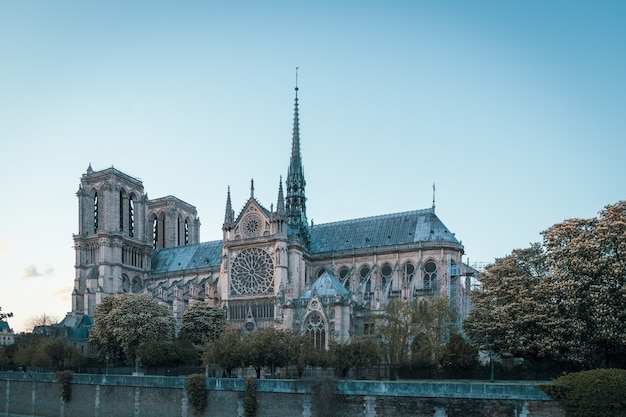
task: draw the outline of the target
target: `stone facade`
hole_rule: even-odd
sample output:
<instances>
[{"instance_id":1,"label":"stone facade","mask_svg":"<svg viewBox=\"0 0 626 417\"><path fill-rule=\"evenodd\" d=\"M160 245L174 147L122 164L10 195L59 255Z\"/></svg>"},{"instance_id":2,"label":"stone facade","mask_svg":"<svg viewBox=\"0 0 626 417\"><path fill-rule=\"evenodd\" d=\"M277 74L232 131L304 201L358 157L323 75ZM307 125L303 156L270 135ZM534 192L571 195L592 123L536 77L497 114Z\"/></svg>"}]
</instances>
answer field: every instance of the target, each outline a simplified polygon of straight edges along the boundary
<instances>
[{"instance_id":1,"label":"stone facade","mask_svg":"<svg viewBox=\"0 0 626 417\"><path fill-rule=\"evenodd\" d=\"M234 212L228 189L221 241L200 243L200 223L195 207L172 196L149 199L140 180L113 168L95 171L90 166L82 177L77 195L79 200L79 231L74 237L76 256L76 274L72 300L72 316L91 315L104 297L128 292L149 294L172 311L179 320L187 306L201 301L224 309L231 325L244 331L270 327L308 332L318 347L327 347L331 337L343 343L352 336L371 333L385 306L393 299L416 300L447 295L464 318L469 307L468 288L475 271L463 263L464 247L437 217L434 207L421 210L315 225L307 220L304 170L300 148L298 93L296 89L291 157L285 181L279 180L276 202L269 209L254 197L254 181L250 186L250 196L239 213Z\"/></svg>"}]
</instances>

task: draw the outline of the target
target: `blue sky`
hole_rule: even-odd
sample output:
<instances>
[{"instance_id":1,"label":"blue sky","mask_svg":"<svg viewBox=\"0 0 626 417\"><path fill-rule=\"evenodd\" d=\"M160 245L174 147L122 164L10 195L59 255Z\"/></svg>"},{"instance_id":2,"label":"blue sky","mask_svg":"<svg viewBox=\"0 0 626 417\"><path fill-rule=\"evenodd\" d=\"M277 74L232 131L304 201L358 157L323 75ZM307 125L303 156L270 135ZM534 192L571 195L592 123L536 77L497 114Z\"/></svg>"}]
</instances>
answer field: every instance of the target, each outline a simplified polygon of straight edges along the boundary
<instances>
[{"instance_id":1,"label":"blue sky","mask_svg":"<svg viewBox=\"0 0 626 417\"><path fill-rule=\"evenodd\" d=\"M250 178L255 179L255 196L268 207L276 201L279 177L287 172L292 127L295 69L299 67L302 152L307 182L308 216L317 223L425 208L432 205L432 184L436 183L436 209L440 218L463 242L469 262L488 262L541 239L540 232L553 224L572 217L593 217L606 205L624 199L626 110L626 2L620 1L508 1L183 2L139 1L130 2L32 1L0 2L0 307L15 314L9 323L18 331L30 317L45 313L62 318L71 308L70 296L74 278L73 233L78 232L76 189L89 163L97 170L113 166L142 180L150 199L172 194L198 207L202 241L220 239L227 186L231 187L234 208L241 208L249 195Z\"/></svg>"}]
</instances>

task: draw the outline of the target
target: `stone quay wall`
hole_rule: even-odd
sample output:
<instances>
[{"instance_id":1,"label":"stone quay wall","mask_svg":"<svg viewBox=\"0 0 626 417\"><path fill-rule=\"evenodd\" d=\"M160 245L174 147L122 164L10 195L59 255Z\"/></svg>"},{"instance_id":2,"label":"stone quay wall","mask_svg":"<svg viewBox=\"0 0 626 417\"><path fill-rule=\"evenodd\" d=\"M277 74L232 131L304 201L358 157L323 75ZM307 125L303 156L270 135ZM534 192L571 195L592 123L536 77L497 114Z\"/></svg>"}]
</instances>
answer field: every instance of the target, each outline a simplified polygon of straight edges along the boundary
<instances>
[{"instance_id":1,"label":"stone quay wall","mask_svg":"<svg viewBox=\"0 0 626 417\"><path fill-rule=\"evenodd\" d=\"M336 417L360 416L371 417L484 417L565 417L558 402L553 401L532 382L431 381L341 381L337 382L337 395L323 400L333 402ZM71 400L66 403L61 399L60 386L54 373L0 372L0 417L144 417L194 417L185 389L185 377L73 374L71 382ZM257 381L257 417L313 417L317 415L315 394L311 391L315 381L262 379ZM244 417L243 403L245 384L244 379L206 378L208 406L202 416Z\"/></svg>"}]
</instances>

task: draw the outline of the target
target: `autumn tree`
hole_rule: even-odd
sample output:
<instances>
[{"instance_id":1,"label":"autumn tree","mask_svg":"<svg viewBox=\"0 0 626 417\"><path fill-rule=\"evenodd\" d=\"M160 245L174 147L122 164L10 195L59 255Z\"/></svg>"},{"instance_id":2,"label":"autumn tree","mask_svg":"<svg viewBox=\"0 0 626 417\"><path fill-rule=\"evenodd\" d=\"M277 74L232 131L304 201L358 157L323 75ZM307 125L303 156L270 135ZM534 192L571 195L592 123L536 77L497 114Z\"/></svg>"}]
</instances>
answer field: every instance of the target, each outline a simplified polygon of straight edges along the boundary
<instances>
[{"instance_id":1,"label":"autumn tree","mask_svg":"<svg viewBox=\"0 0 626 417\"><path fill-rule=\"evenodd\" d=\"M180 335L181 339L185 339L189 341L193 344L199 346L203 344L208 340L217 338L224 331L225 323L225 313L223 309L216 307L211 307L205 303L197 303L192 305L183 313L181 322Z\"/></svg>"},{"instance_id":2,"label":"autumn tree","mask_svg":"<svg viewBox=\"0 0 626 417\"><path fill-rule=\"evenodd\" d=\"M89 339L95 351L99 352L101 356L114 360L122 360L129 364L134 363L136 351L139 346L150 341L170 341L174 339L175 327L175 319L171 312L165 307L160 305L147 295L125 294L119 296L107 297L96 307L94 314L94 322Z\"/></svg>"}]
</instances>

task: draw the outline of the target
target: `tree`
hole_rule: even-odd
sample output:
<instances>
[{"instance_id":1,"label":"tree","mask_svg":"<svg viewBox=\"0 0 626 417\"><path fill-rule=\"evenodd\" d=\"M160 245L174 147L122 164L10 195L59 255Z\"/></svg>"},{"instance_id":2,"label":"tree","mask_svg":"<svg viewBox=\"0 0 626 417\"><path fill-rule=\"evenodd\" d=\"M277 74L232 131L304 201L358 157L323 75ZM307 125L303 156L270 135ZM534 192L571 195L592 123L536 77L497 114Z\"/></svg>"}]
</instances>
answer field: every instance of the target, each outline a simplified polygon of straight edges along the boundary
<instances>
[{"instance_id":1,"label":"tree","mask_svg":"<svg viewBox=\"0 0 626 417\"><path fill-rule=\"evenodd\" d=\"M237 330L226 328L224 332L216 339L211 339L206 343L203 361L204 365L216 365L221 367L224 371L227 377L231 377L233 369L243 366L244 359L243 356L241 339Z\"/></svg>"},{"instance_id":2,"label":"tree","mask_svg":"<svg viewBox=\"0 0 626 417\"><path fill-rule=\"evenodd\" d=\"M381 346L383 357L391 369L391 375L397 379L399 368L409 363L410 345L419 327L416 317L416 309L409 301L393 300L385 309L385 315L376 326L376 332L381 341Z\"/></svg>"},{"instance_id":3,"label":"tree","mask_svg":"<svg viewBox=\"0 0 626 417\"><path fill-rule=\"evenodd\" d=\"M149 367L172 366L192 366L197 365L198 361L196 351L193 346L187 340L178 340L174 341L149 341L139 346L136 352L142 359L142 364Z\"/></svg>"},{"instance_id":4,"label":"tree","mask_svg":"<svg viewBox=\"0 0 626 417\"><path fill-rule=\"evenodd\" d=\"M423 363L427 363L438 366L442 366L442 358L448 342L452 334L456 333L456 311L450 305L448 297L441 297L430 301L424 300L419 302L415 316L418 324L418 331L413 346L419 348L413 353L413 357L418 359Z\"/></svg>"},{"instance_id":5,"label":"tree","mask_svg":"<svg viewBox=\"0 0 626 417\"><path fill-rule=\"evenodd\" d=\"M367 337L354 337L349 343L341 344L331 340L330 350L333 355L334 363L334 367L341 372L342 377L346 377L348 372L351 368L368 367L373 366L379 363L381 357L379 347L379 343L371 338Z\"/></svg>"},{"instance_id":6,"label":"tree","mask_svg":"<svg viewBox=\"0 0 626 417\"><path fill-rule=\"evenodd\" d=\"M455 329L455 310L450 306L448 297L441 297L431 301L424 300L418 303L406 301L394 300L386 308L385 315L377 326L377 333L380 338L383 356L391 368L393 374L396 378L400 367L408 365L411 361L420 360L429 364L440 364L445 344Z\"/></svg>"},{"instance_id":7,"label":"tree","mask_svg":"<svg viewBox=\"0 0 626 417\"><path fill-rule=\"evenodd\" d=\"M555 361L581 368L602 366L623 361L626 345L626 201L602 209L597 219L570 219L554 225L542 233L543 244L536 243L527 249L514 250L511 255L496 260L481 278L484 290L471 293L475 308L464 323L465 332L482 349L536 361Z\"/></svg>"},{"instance_id":8,"label":"tree","mask_svg":"<svg viewBox=\"0 0 626 417\"><path fill-rule=\"evenodd\" d=\"M451 335L449 343L446 346L442 356L442 362L444 367L457 371L461 371L473 368L478 365L478 350L467 341L459 333Z\"/></svg>"},{"instance_id":9,"label":"tree","mask_svg":"<svg viewBox=\"0 0 626 417\"><path fill-rule=\"evenodd\" d=\"M0 321L4 321L5 319L13 316L13 314L12 312L8 313L3 313L1 307L0 308Z\"/></svg>"},{"instance_id":10,"label":"tree","mask_svg":"<svg viewBox=\"0 0 626 417\"><path fill-rule=\"evenodd\" d=\"M211 307L204 303L196 303L191 306L183 313L180 331L180 337L188 340L193 344L199 346L203 344L208 340L215 339L224 331L225 325L225 314L223 309L216 307Z\"/></svg>"},{"instance_id":11,"label":"tree","mask_svg":"<svg viewBox=\"0 0 626 417\"><path fill-rule=\"evenodd\" d=\"M514 250L510 255L497 259L494 264L487 266L485 271L481 276L482 289L471 294L474 307L463 324L464 331L472 341L483 350L497 353L504 357L521 356L531 359L547 358L551 355L549 345L545 340L540 340L535 335L547 332L546 326L551 322L550 311L546 304L548 295L541 291L541 281L548 279L548 269L544 250L539 243L534 243L530 248Z\"/></svg>"},{"instance_id":12,"label":"tree","mask_svg":"<svg viewBox=\"0 0 626 417\"><path fill-rule=\"evenodd\" d=\"M43 331L44 335L47 335L50 327L59 322L58 316L51 315L44 313L36 316L29 317L26 321L26 328L30 328L33 332L35 328L40 327Z\"/></svg>"},{"instance_id":13,"label":"tree","mask_svg":"<svg viewBox=\"0 0 626 417\"><path fill-rule=\"evenodd\" d=\"M129 364L134 363L136 351L141 344L153 341L173 341L175 329L175 318L167 308L158 304L147 295L124 294L117 296L105 298L96 308L94 314L94 322L89 339L95 351L99 352L101 356L114 360L122 360Z\"/></svg>"}]
</instances>

